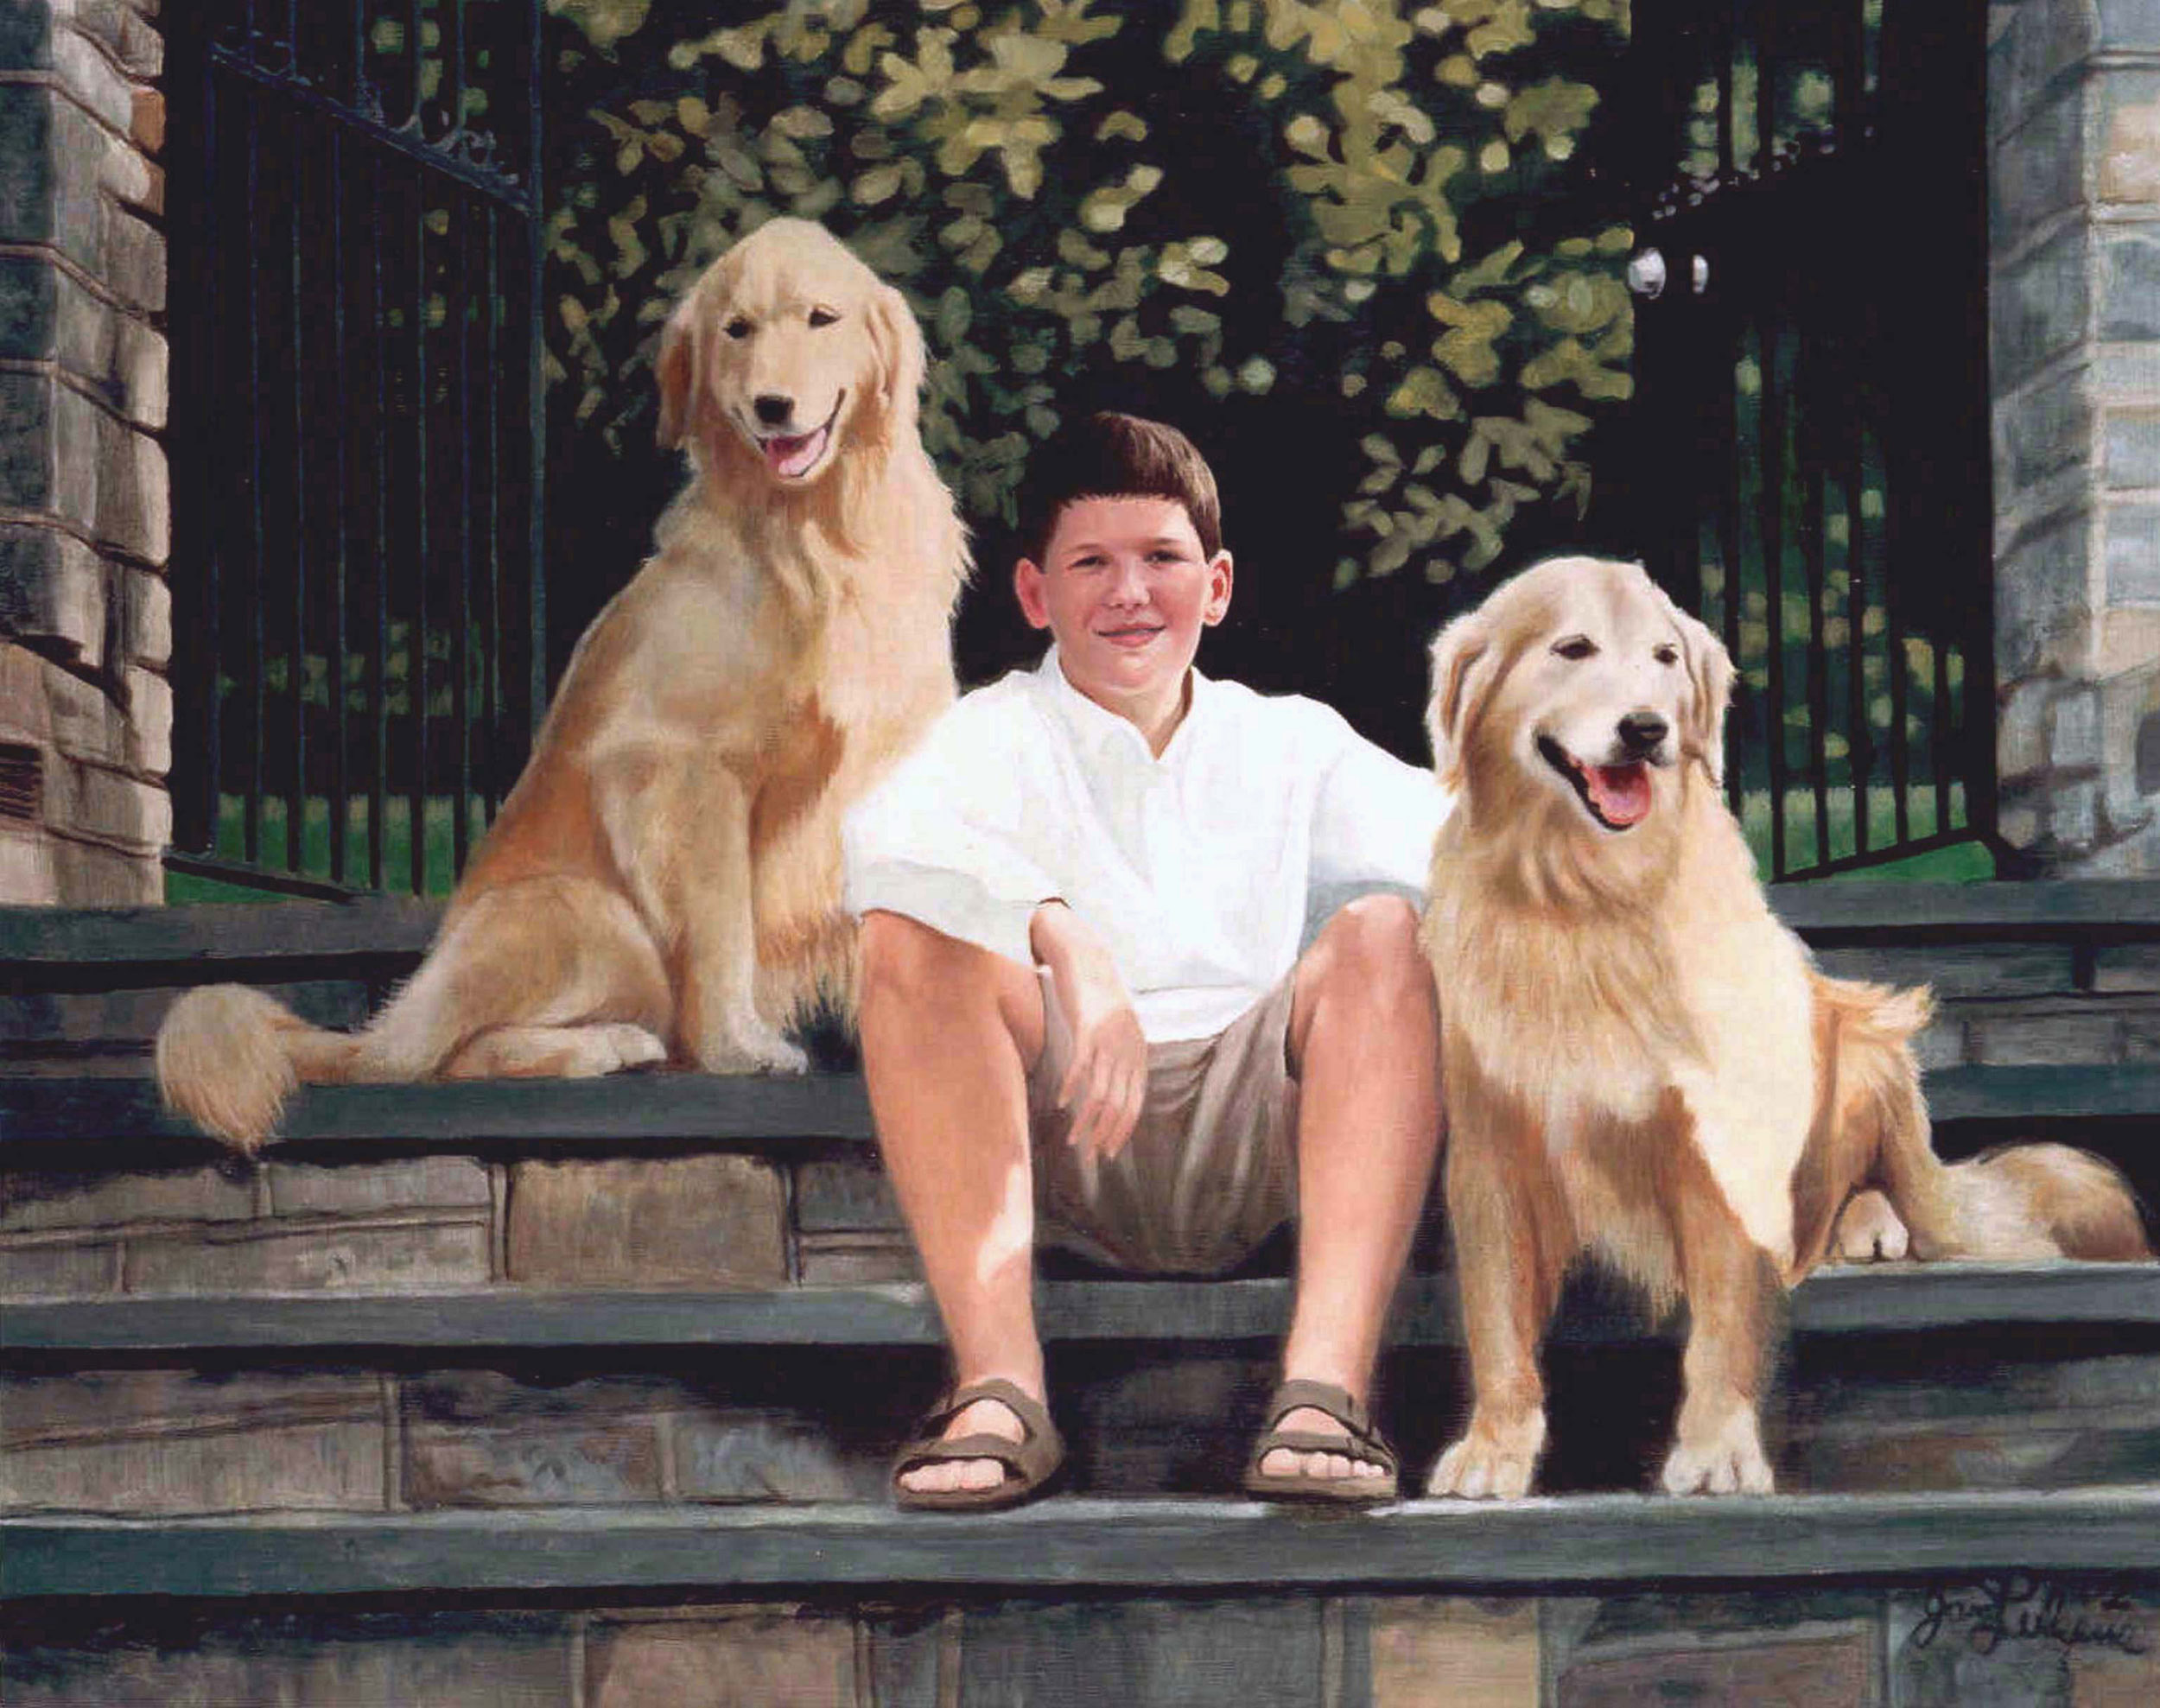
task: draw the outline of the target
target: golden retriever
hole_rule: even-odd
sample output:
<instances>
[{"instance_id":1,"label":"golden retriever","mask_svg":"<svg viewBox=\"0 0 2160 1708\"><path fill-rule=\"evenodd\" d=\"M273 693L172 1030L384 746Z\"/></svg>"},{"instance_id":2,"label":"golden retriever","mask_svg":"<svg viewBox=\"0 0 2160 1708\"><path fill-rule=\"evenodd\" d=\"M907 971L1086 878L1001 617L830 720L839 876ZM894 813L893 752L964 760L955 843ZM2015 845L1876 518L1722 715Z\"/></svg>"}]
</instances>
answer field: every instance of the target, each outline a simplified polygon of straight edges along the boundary
<instances>
[{"instance_id":1,"label":"golden retriever","mask_svg":"<svg viewBox=\"0 0 2160 1708\"><path fill-rule=\"evenodd\" d=\"M1918 1257L2125 1259L2149 1255L2135 1198L2111 1167L2061 1146L2027 1146L1947 1168L1935 1157L1909 1040L1929 1015L1928 994L1825 978L1765 903L1749 849L1721 795L1722 729L1733 669L1720 643L1631 564L1565 557L1536 565L1444 630L1433 644L1429 725L1438 770L1460 797L1436 842L1422 936L1442 996L1446 1203L1455 1244L1473 1390L1467 1432L1440 1457L1427 1485L1434 1495L1515 1497L1528 1490L1546 1432L1537 1348L1566 1268L1588 1252L1689 1310L1681 1405L1661 1483L1671 1493L1768 1491L1773 1481L1758 1433L1757 1389L1776 1295L1832 1253L1861 1258L1910 1249Z\"/></svg>"},{"instance_id":2,"label":"golden retriever","mask_svg":"<svg viewBox=\"0 0 2160 1708\"><path fill-rule=\"evenodd\" d=\"M192 992L174 1006L156 1040L157 1070L168 1103L243 1148L264 1140L294 1083L535 1075L590 1076L669 1057L710 1072L801 1071L806 1057L783 1030L821 999L845 1004L852 994L853 931L840 909L840 815L954 697L949 619L969 566L964 531L917 431L924 346L906 302L817 225L778 219L740 241L705 272L667 322L657 362L661 444L687 449L691 478L658 524L655 553L581 637L527 766L453 894L439 937L414 977L360 1033L310 1028L259 992L229 985Z\"/></svg>"}]
</instances>

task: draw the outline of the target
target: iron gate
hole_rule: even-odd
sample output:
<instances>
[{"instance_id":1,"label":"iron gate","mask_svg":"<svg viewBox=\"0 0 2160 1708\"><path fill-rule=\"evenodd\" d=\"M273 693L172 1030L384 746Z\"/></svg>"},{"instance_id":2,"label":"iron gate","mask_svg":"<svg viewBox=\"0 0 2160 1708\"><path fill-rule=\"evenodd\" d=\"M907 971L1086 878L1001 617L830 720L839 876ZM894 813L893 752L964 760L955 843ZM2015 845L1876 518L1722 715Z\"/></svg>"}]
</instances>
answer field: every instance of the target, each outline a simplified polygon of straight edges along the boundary
<instances>
[{"instance_id":1,"label":"iron gate","mask_svg":"<svg viewBox=\"0 0 2160 1708\"><path fill-rule=\"evenodd\" d=\"M1994 826L1990 471L1985 316L1985 9L1953 0L1669 0L1636 9L1630 66L1639 111L1633 176L1648 214L1638 221L1636 529L1652 572L1723 635L1740 671L1731 740L1730 794L1774 878L1814 875L1992 837Z\"/></svg>"},{"instance_id":2,"label":"iron gate","mask_svg":"<svg viewBox=\"0 0 2160 1708\"><path fill-rule=\"evenodd\" d=\"M201 0L169 13L172 450L176 613L175 870L306 893L375 887L444 890L520 767L545 699L540 97L543 0Z\"/></svg>"}]
</instances>

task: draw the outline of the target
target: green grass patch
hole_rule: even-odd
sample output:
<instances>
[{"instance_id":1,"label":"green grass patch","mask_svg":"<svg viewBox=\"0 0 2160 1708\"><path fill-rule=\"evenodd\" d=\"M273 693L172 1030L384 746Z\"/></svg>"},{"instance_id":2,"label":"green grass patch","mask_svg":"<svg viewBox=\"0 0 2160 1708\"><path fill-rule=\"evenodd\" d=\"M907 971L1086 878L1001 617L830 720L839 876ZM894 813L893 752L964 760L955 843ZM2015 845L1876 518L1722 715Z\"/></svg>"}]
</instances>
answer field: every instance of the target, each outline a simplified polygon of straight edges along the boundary
<instances>
[{"instance_id":1,"label":"green grass patch","mask_svg":"<svg viewBox=\"0 0 2160 1708\"><path fill-rule=\"evenodd\" d=\"M426 881L421 893L446 897L454 885L454 797L429 797L425 804L422 822ZM403 893L410 888L413 841L411 802L403 797L386 800L383 822L384 888ZM327 797L308 797L301 821L300 875L332 882L330 803ZM270 900L277 898L274 892L185 873L167 873L167 902ZM352 799L345 840L346 867L342 882L357 889L370 888L368 797ZM279 870L287 869L289 803L277 797L262 803L257 864ZM244 807L241 797L221 797L215 853L223 859L246 860ZM475 795L468 798L468 832L475 845L488 826L485 799Z\"/></svg>"}]
</instances>

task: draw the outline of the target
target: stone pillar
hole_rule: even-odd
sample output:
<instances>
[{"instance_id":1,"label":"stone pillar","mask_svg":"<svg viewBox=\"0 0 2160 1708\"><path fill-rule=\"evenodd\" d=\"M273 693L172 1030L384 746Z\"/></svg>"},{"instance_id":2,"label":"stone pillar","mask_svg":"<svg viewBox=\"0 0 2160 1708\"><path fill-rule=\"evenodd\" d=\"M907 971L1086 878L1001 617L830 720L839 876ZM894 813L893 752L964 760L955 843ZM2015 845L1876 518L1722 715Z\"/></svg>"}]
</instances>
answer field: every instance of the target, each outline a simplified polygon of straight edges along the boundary
<instances>
[{"instance_id":1,"label":"stone pillar","mask_svg":"<svg viewBox=\"0 0 2160 1708\"><path fill-rule=\"evenodd\" d=\"M2160 0L2025 0L1992 8L1990 70L1991 278L2001 829L2036 875L2126 875L2160 873Z\"/></svg>"},{"instance_id":2,"label":"stone pillar","mask_svg":"<svg viewBox=\"0 0 2160 1708\"><path fill-rule=\"evenodd\" d=\"M122 904L162 899L161 853L169 836L171 617L165 574L169 544L169 494L162 432L168 403L163 198L160 0L0 0L0 903Z\"/></svg>"}]
</instances>

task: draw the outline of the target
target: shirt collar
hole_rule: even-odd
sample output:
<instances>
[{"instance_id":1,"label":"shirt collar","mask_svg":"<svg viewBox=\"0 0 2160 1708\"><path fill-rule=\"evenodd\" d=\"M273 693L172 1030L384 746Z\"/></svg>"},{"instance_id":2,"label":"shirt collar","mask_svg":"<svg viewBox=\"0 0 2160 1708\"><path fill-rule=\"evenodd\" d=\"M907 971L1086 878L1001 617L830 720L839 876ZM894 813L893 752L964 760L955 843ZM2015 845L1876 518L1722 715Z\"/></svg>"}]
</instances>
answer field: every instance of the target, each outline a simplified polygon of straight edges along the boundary
<instances>
[{"instance_id":1,"label":"shirt collar","mask_svg":"<svg viewBox=\"0 0 2160 1708\"><path fill-rule=\"evenodd\" d=\"M1213 697L1216 685L1195 667L1190 668L1191 697L1185 714L1159 758L1151 753L1140 730L1131 721L1096 703L1073 686L1064 674L1053 641L1034 674L1040 688L1077 736L1099 747L1122 742L1140 758L1156 764L1166 764L1188 745L1187 733Z\"/></svg>"}]
</instances>

